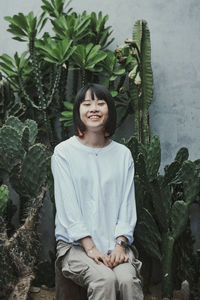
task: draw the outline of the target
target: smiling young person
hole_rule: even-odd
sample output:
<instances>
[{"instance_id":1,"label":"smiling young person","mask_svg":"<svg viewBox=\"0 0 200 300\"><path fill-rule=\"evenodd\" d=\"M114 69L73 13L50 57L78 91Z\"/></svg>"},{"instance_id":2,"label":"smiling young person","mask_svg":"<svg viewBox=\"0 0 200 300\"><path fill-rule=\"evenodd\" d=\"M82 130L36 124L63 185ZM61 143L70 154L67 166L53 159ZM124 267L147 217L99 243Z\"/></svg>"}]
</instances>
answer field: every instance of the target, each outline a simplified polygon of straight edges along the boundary
<instances>
[{"instance_id":1,"label":"smiling young person","mask_svg":"<svg viewBox=\"0 0 200 300\"><path fill-rule=\"evenodd\" d=\"M123 145L116 142L111 139L116 127L116 112L114 100L106 88L98 84L91 84L81 89L78 93L75 101L73 115L75 135L56 146L52 159L52 170L54 178L56 210L56 227L55 232L57 243L57 266L62 272L65 277L70 279L87 289L88 300L124 300L143 299L143 295L139 275L141 263L135 256L133 250L130 246L133 242L133 235L136 222L136 214L134 184L134 163L129 149Z\"/></svg>"}]
</instances>

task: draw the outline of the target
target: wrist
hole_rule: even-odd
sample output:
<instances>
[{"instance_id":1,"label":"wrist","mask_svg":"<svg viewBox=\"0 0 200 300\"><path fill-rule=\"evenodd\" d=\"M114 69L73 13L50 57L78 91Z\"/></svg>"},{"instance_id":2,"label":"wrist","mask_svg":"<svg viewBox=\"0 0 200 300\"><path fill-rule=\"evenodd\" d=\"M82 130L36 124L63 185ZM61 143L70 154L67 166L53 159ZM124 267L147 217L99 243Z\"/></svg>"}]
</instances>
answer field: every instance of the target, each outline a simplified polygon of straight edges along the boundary
<instances>
[{"instance_id":1,"label":"wrist","mask_svg":"<svg viewBox=\"0 0 200 300\"><path fill-rule=\"evenodd\" d=\"M88 248L88 247L85 248L85 252L88 254L92 254L95 248L95 245L92 245L92 246Z\"/></svg>"},{"instance_id":2,"label":"wrist","mask_svg":"<svg viewBox=\"0 0 200 300\"><path fill-rule=\"evenodd\" d=\"M116 242L115 246L118 247L120 247L124 249L124 251L127 247L128 249L128 243L125 241L121 239L117 239Z\"/></svg>"}]
</instances>

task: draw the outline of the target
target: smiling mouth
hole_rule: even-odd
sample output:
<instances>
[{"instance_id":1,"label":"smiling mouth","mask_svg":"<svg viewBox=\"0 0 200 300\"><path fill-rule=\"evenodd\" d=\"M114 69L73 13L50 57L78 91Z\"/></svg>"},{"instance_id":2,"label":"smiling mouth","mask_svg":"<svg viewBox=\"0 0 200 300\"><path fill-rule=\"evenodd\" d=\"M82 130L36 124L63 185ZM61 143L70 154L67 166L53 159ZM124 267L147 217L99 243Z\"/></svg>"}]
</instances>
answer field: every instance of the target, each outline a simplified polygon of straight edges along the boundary
<instances>
[{"instance_id":1,"label":"smiling mouth","mask_svg":"<svg viewBox=\"0 0 200 300\"><path fill-rule=\"evenodd\" d=\"M94 119L100 119L102 117L98 116L91 116L87 118Z\"/></svg>"}]
</instances>

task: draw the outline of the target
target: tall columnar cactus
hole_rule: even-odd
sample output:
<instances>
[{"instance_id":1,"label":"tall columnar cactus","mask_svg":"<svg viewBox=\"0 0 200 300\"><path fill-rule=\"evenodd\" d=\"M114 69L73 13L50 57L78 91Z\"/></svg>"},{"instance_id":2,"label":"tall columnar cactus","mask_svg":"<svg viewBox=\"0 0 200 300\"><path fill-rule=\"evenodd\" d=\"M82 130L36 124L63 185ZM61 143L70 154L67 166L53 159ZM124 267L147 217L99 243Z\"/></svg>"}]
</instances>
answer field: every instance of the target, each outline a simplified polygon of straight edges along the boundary
<instances>
[{"instance_id":1,"label":"tall columnar cactus","mask_svg":"<svg viewBox=\"0 0 200 300\"><path fill-rule=\"evenodd\" d=\"M138 212L138 222L136 228L136 237L137 241L141 246L149 255L158 259L162 262L162 285L163 297L171 298L173 288L173 283L172 264L174 245L181 235L186 229L189 217L188 212L189 205L195 200L198 194L200 182L198 175L198 169L196 163L188 160L188 152L186 148L181 148L178 152L175 159L170 165L166 166L164 175L159 175L160 158L161 152L159 138L156 136L152 137L149 147L145 147L133 136L128 142L123 141L130 149L134 158L136 169L135 183L136 189L136 196ZM179 189L183 190L182 194L179 193Z\"/></svg>"},{"instance_id":2,"label":"tall columnar cactus","mask_svg":"<svg viewBox=\"0 0 200 300\"><path fill-rule=\"evenodd\" d=\"M129 87L128 91L132 108L134 115L134 123L133 125L134 135L139 141L145 145L149 144L150 139L149 118L149 107L152 101L153 93L153 76L151 64L151 54L150 33L148 27L147 22L143 20L139 20L134 24L133 35L133 39L127 39L124 46L119 47L114 51L119 61L119 63L123 65L129 74Z\"/></svg>"},{"instance_id":3,"label":"tall columnar cactus","mask_svg":"<svg viewBox=\"0 0 200 300\"><path fill-rule=\"evenodd\" d=\"M44 195L45 189L41 187L44 185L46 178L46 150L45 146L39 143L35 143L38 131L36 122L32 120L28 120L21 122L17 117L9 117L0 130L0 168L2 177L1 181L8 177L12 187L18 193L20 201L20 217L19 221L20 227L10 235L8 236L4 218L4 213L8 200L8 189L6 185L0 185L0 266L2 271L0 274L0 298L3 297L11 291L17 283L20 276L30 280L26 282L30 287L31 278L34 279L33 269L38 253L39 245L36 229L38 214ZM6 258L4 257L6 252Z\"/></svg>"}]
</instances>

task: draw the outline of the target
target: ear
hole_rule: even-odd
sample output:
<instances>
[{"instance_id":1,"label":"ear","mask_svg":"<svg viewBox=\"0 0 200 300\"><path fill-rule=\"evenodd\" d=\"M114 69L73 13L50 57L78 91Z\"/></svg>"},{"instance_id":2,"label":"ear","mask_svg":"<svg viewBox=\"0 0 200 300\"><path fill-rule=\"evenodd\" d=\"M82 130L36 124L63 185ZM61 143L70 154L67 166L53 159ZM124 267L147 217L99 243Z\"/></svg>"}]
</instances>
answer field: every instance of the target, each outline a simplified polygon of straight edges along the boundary
<instances>
[{"instance_id":1,"label":"ear","mask_svg":"<svg viewBox=\"0 0 200 300\"><path fill-rule=\"evenodd\" d=\"M85 134L79 130L81 129L78 129L78 133L79 137L81 137Z\"/></svg>"}]
</instances>

